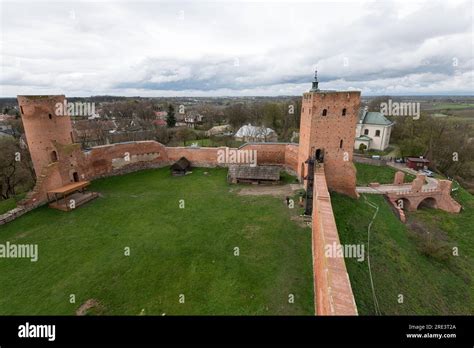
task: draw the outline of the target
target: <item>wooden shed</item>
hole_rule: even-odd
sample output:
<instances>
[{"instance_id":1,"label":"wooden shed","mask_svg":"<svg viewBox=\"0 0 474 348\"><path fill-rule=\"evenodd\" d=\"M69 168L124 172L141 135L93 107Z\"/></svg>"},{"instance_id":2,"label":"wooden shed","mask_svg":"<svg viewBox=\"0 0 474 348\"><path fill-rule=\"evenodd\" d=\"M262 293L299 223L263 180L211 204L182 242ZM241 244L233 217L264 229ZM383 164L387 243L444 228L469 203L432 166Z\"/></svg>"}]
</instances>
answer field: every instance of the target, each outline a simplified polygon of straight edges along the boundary
<instances>
[{"instance_id":1,"label":"wooden shed","mask_svg":"<svg viewBox=\"0 0 474 348\"><path fill-rule=\"evenodd\" d=\"M281 169L277 166L260 166L238 165L234 165L229 167L228 176L228 181L231 183L239 183L244 182L257 184L262 183L278 183L280 179L280 173Z\"/></svg>"},{"instance_id":2,"label":"wooden shed","mask_svg":"<svg viewBox=\"0 0 474 348\"><path fill-rule=\"evenodd\" d=\"M186 174L189 171L191 167L190 163L185 157L181 157L178 161L171 166L171 172L173 176L182 176Z\"/></svg>"}]
</instances>

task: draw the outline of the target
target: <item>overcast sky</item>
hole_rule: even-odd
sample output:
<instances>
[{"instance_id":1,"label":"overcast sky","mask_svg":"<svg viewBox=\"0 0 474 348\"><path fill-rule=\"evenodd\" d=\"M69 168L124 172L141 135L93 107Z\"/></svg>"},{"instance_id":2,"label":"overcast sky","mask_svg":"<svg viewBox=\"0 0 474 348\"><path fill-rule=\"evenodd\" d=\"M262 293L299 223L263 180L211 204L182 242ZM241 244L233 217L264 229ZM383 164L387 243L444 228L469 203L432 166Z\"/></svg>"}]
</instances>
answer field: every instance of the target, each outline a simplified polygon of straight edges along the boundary
<instances>
[{"instance_id":1,"label":"overcast sky","mask_svg":"<svg viewBox=\"0 0 474 348\"><path fill-rule=\"evenodd\" d=\"M48 2L20 1L10 2L1 0L1 57L0 96L12 97L21 94L64 94L70 96L110 95L143 96L299 95L310 88L314 67L318 67L321 89L360 89L364 95L435 94L474 94L473 1L414 1L323 1L301 2L268 1L252 2L228 1L86 1Z\"/></svg>"}]
</instances>

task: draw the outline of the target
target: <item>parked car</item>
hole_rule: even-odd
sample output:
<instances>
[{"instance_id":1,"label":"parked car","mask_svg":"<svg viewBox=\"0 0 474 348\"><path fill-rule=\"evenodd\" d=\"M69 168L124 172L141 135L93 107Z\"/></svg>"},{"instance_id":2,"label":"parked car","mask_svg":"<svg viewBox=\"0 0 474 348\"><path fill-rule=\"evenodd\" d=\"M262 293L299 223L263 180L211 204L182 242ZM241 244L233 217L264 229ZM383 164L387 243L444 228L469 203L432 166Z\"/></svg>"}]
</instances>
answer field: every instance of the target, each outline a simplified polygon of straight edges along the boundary
<instances>
[{"instance_id":1,"label":"parked car","mask_svg":"<svg viewBox=\"0 0 474 348\"><path fill-rule=\"evenodd\" d=\"M423 169L422 171L421 169L421 173L425 174L428 177L433 177L434 175L435 174L431 171L427 169Z\"/></svg>"}]
</instances>

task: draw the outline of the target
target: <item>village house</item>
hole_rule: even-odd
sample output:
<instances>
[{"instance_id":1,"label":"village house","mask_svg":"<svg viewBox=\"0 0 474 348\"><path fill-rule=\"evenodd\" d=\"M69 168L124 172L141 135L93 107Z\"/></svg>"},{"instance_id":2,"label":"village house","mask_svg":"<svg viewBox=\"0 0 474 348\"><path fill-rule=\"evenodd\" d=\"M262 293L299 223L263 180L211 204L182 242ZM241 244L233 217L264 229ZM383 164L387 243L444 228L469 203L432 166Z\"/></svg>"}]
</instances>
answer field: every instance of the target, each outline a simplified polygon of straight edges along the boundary
<instances>
[{"instance_id":1,"label":"village house","mask_svg":"<svg viewBox=\"0 0 474 348\"><path fill-rule=\"evenodd\" d=\"M108 134L114 133L117 129L117 125L115 120L94 120L85 119L81 120L77 120L73 121L73 136L76 141L82 144L87 147L92 146L102 145L108 142Z\"/></svg>"},{"instance_id":2,"label":"village house","mask_svg":"<svg viewBox=\"0 0 474 348\"><path fill-rule=\"evenodd\" d=\"M215 126L210 129L207 131L206 132L206 136L215 136L232 135L232 130L233 130L231 125L225 124L226 125Z\"/></svg>"},{"instance_id":3,"label":"village house","mask_svg":"<svg viewBox=\"0 0 474 348\"><path fill-rule=\"evenodd\" d=\"M11 124L10 126L9 121L15 120L15 116L4 114L0 114L0 137L13 137L15 134L14 130L13 130Z\"/></svg>"},{"instance_id":4,"label":"village house","mask_svg":"<svg viewBox=\"0 0 474 348\"><path fill-rule=\"evenodd\" d=\"M0 123L0 138L3 137L12 137L14 136L14 132L11 126L9 125Z\"/></svg>"},{"instance_id":5,"label":"village house","mask_svg":"<svg viewBox=\"0 0 474 348\"><path fill-rule=\"evenodd\" d=\"M378 150L383 151L389 146L391 131L394 123L389 120L380 112L369 112L365 109L361 109L356 127L356 136L354 145L354 149L359 149L362 143L365 145L367 150Z\"/></svg>"},{"instance_id":6,"label":"village house","mask_svg":"<svg viewBox=\"0 0 474 348\"><path fill-rule=\"evenodd\" d=\"M421 170L425 169L429 166L430 162L430 161L422 157L408 157L406 163L408 168L410 168L416 170Z\"/></svg>"},{"instance_id":7,"label":"village house","mask_svg":"<svg viewBox=\"0 0 474 348\"><path fill-rule=\"evenodd\" d=\"M198 124L201 124L203 120L203 116L200 114L194 111L191 111L185 115L184 120L185 125L190 128L196 128L194 127Z\"/></svg>"},{"instance_id":8,"label":"village house","mask_svg":"<svg viewBox=\"0 0 474 348\"><path fill-rule=\"evenodd\" d=\"M165 120L167 116L167 112L165 111L155 111L154 113L157 120Z\"/></svg>"},{"instance_id":9,"label":"village house","mask_svg":"<svg viewBox=\"0 0 474 348\"><path fill-rule=\"evenodd\" d=\"M167 126L167 123L165 119L157 119L152 122L152 123L157 126L159 127L163 127Z\"/></svg>"},{"instance_id":10,"label":"village house","mask_svg":"<svg viewBox=\"0 0 474 348\"><path fill-rule=\"evenodd\" d=\"M249 142L277 142L277 135L275 131L269 128L263 126L259 127L249 124L243 126L238 130L234 136L235 140Z\"/></svg>"}]
</instances>

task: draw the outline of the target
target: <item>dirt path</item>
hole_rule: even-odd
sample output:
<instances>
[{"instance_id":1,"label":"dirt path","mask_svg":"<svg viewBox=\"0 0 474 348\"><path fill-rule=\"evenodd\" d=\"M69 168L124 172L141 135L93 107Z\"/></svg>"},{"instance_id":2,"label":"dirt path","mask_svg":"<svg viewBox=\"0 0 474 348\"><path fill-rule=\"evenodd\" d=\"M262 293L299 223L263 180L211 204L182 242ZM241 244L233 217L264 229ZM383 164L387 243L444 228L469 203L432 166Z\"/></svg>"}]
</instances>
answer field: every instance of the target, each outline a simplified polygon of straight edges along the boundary
<instances>
[{"instance_id":1,"label":"dirt path","mask_svg":"<svg viewBox=\"0 0 474 348\"><path fill-rule=\"evenodd\" d=\"M295 191L303 189L303 185L299 184L290 184L288 185L267 186L263 185L253 185L240 189L237 194L242 196L253 195L258 196L262 195L283 196L288 196L293 195Z\"/></svg>"}]
</instances>

